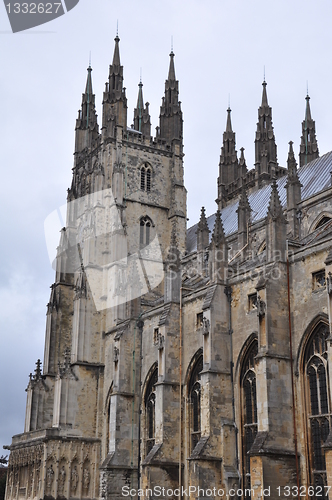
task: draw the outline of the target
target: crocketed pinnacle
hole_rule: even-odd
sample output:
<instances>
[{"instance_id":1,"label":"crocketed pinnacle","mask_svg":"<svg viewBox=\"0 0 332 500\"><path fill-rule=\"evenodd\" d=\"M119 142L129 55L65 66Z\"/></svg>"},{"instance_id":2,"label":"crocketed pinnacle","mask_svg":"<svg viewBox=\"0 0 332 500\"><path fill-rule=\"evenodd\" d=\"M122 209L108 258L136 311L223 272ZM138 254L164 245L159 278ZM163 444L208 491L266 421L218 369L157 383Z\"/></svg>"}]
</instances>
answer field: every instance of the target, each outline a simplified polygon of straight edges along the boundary
<instances>
[{"instance_id":1,"label":"crocketed pinnacle","mask_svg":"<svg viewBox=\"0 0 332 500\"><path fill-rule=\"evenodd\" d=\"M92 85L92 77L91 75L92 69L90 64L89 67L87 69L88 72L86 85L85 92L86 95L91 95L93 94Z\"/></svg>"},{"instance_id":2,"label":"crocketed pinnacle","mask_svg":"<svg viewBox=\"0 0 332 500\"><path fill-rule=\"evenodd\" d=\"M310 101L310 97L307 93L306 100L306 107L305 118L307 121L312 120L311 116Z\"/></svg>"},{"instance_id":3,"label":"crocketed pinnacle","mask_svg":"<svg viewBox=\"0 0 332 500\"><path fill-rule=\"evenodd\" d=\"M170 63L169 68L168 79L169 81L174 80L172 81L176 80L175 74L175 70L174 59L175 55L173 51L173 49L170 54Z\"/></svg>"},{"instance_id":4,"label":"crocketed pinnacle","mask_svg":"<svg viewBox=\"0 0 332 500\"><path fill-rule=\"evenodd\" d=\"M262 84L263 86L262 98L262 102L261 106L268 106L267 92L266 89L267 84L265 80L264 80Z\"/></svg>"},{"instance_id":5,"label":"crocketed pinnacle","mask_svg":"<svg viewBox=\"0 0 332 500\"><path fill-rule=\"evenodd\" d=\"M248 198L245 186L244 178L243 181L240 196L239 203L237 211L239 211L239 209L243 209L250 212L252 211Z\"/></svg>"},{"instance_id":6,"label":"crocketed pinnacle","mask_svg":"<svg viewBox=\"0 0 332 500\"><path fill-rule=\"evenodd\" d=\"M230 107L228 107L227 112L227 119L226 128L226 132L234 132L232 131L231 116L231 111Z\"/></svg>"},{"instance_id":7,"label":"crocketed pinnacle","mask_svg":"<svg viewBox=\"0 0 332 500\"><path fill-rule=\"evenodd\" d=\"M221 218L220 210L218 209L216 213L216 217L212 236L211 241L211 243L213 243L217 246L221 243L225 241L225 235L223 226Z\"/></svg>"},{"instance_id":8,"label":"crocketed pinnacle","mask_svg":"<svg viewBox=\"0 0 332 500\"><path fill-rule=\"evenodd\" d=\"M206 217L205 213L205 209L204 205L201 209L201 214L200 219L197 226L198 230L202 231L205 230L209 231L209 227L208 226Z\"/></svg>"},{"instance_id":9,"label":"crocketed pinnacle","mask_svg":"<svg viewBox=\"0 0 332 500\"><path fill-rule=\"evenodd\" d=\"M115 66L120 66L120 60L119 43L120 39L117 34L114 40L115 42L115 43L113 59L112 65Z\"/></svg>"},{"instance_id":10,"label":"crocketed pinnacle","mask_svg":"<svg viewBox=\"0 0 332 500\"><path fill-rule=\"evenodd\" d=\"M272 186L270 199L268 209L268 214L273 218L271 219L275 220L278 218L284 220L283 212L278 190L276 179L277 178L274 178L271 186L271 188Z\"/></svg>"}]
</instances>

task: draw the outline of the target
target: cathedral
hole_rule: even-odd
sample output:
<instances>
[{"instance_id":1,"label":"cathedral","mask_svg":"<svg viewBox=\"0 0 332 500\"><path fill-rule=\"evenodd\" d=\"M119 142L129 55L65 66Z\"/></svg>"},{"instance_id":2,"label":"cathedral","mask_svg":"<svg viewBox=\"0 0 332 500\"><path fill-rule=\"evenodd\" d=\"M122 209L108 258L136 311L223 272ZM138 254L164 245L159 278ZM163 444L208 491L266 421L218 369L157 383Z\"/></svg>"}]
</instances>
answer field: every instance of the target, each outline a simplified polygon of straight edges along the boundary
<instances>
[{"instance_id":1,"label":"cathedral","mask_svg":"<svg viewBox=\"0 0 332 500\"><path fill-rule=\"evenodd\" d=\"M54 263L55 277L47 307L44 358L38 361L28 381L24 432L13 436L10 448L6 500L45 499L82 499L119 500L124 498L255 499L289 497L321 499L332 498L332 375L332 325L332 151L320 156L315 127L307 94L298 161L291 141L286 168L279 165L266 81L264 81L255 137L255 168L248 170L242 147L238 156L229 108L218 166L216 213L207 217L203 206L197 224L187 229L186 190L184 185L183 120L172 50L156 135L152 137L149 104L144 102L141 81L132 126L127 126L127 103L123 67L120 61L119 39L116 35L113 59L103 95L101 131L97 119L90 66L75 129L75 148L72 184L68 191L66 217Z\"/></svg>"}]
</instances>

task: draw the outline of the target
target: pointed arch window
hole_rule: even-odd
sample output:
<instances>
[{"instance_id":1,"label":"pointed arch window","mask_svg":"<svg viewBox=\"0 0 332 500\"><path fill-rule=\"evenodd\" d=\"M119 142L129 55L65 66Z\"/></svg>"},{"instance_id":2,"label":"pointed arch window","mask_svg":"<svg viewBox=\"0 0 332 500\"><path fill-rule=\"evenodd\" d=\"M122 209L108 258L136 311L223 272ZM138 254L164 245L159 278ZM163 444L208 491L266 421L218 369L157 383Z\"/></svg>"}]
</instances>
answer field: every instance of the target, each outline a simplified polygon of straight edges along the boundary
<instances>
[{"instance_id":1,"label":"pointed arch window","mask_svg":"<svg viewBox=\"0 0 332 500\"><path fill-rule=\"evenodd\" d=\"M149 244L151 240L151 230L153 225L151 220L150 218L146 216L147 217L142 217L140 220L140 246L141 248L145 246L150 245Z\"/></svg>"},{"instance_id":2,"label":"pointed arch window","mask_svg":"<svg viewBox=\"0 0 332 500\"><path fill-rule=\"evenodd\" d=\"M257 339L254 339L249 347L242 366L241 375L241 389L242 411L242 462L243 484L243 489L247 489L250 490L251 485L250 462L249 452L254 442L257 432L257 408L256 385L255 358L258 352L258 343Z\"/></svg>"},{"instance_id":3,"label":"pointed arch window","mask_svg":"<svg viewBox=\"0 0 332 500\"><path fill-rule=\"evenodd\" d=\"M189 398L189 418L191 445L191 452L193 451L200 438L201 434L201 373L203 369L203 355L201 354L195 363L193 367L189 382L188 390Z\"/></svg>"},{"instance_id":4,"label":"pointed arch window","mask_svg":"<svg viewBox=\"0 0 332 500\"><path fill-rule=\"evenodd\" d=\"M304 367L303 372L305 379L306 407L307 415L308 447L310 470L310 477L311 483L316 492L316 487L322 487L320 499L328 499L327 494L325 497L327 483L325 458L323 446L328 436L331 425L331 404L329 400L328 381L327 346L328 329L327 325L320 323L315 329L307 345L304 358Z\"/></svg>"},{"instance_id":5,"label":"pointed arch window","mask_svg":"<svg viewBox=\"0 0 332 500\"><path fill-rule=\"evenodd\" d=\"M149 192L151 191L151 175L152 173L151 168L148 163L145 163L140 169L140 188L142 191Z\"/></svg>"},{"instance_id":6,"label":"pointed arch window","mask_svg":"<svg viewBox=\"0 0 332 500\"><path fill-rule=\"evenodd\" d=\"M148 383L145 396L145 400L146 430L146 456L150 452L155 443L155 402L156 398L155 393L155 386L158 380L158 369L156 366L153 372Z\"/></svg>"}]
</instances>

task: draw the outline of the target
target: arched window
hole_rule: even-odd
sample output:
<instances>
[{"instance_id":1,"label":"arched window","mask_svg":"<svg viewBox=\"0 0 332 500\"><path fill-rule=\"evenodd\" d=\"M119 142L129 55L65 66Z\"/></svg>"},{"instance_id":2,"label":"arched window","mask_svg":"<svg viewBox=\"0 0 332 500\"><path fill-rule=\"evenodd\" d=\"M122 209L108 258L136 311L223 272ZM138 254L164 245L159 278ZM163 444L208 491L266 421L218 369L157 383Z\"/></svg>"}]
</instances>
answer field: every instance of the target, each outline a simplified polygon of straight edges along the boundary
<instances>
[{"instance_id":1,"label":"arched window","mask_svg":"<svg viewBox=\"0 0 332 500\"><path fill-rule=\"evenodd\" d=\"M146 432L146 455L150 452L155 442L155 385L158 380L158 368L156 367L151 375L150 379L147 385L145 397L145 404L146 426L145 425Z\"/></svg>"},{"instance_id":2,"label":"arched window","mask_svg":"<svg viewBox=\"0 0 332 500\"><path fill-rule=\"evenodd\" d=\"M152 222L150 218L146 216L147 217L142 217L140 220L140 247L143 247L150 244L151 234Z\"/></svg>"},{"instance_id":3,"label":"arched window","mask_svg":"<svg viewBox=\"0 0 332 500\"><path fill-rule=\"evenodd\" d=\"M140 189L143 191L150 192L151 188L151 167L146 163L145 165L140 168Z\"/></svg>"},{"instance_id":4,"label":"arched window","mask_svg":"<svg viewBox=\"0 0 332 500\"><path fill-rule=\"evenodd\" d=\"M304 359L304 369L307 412L307 417L309 452L310 476L312 487L322 486L322 494L319 498L326 499L324 488L327 484L325 458L324 451L322 447L328 436L331 423L331 414L328 387L327 343L328 329L327 325L320 323L314 331L306 347Z\"/></svg>"},{"instance_id":5,"label":"arched window","mask_svg":"<svg viewBox=\"0 0 332 500\"><path fill-rule=\"evenodd\" d=\"M201 432L201 377L200 373L202 372L203 368L203 357L204 356L200 355L193 367L189 382L188 391L190 412L189 410L190 418L189 426L190 424L191 446L191 450L192 452L200 438Z\"/></svg>"},{"instance_id":6,"label":"arched window","mask_svg":"<svg viewBox=\"0 0 332 500\"><path fill-rule=\"evenodd\" d=\"M254 339L249 347L242 366L241 375L241 389L242 411L242 462L243 484L243 489L247 489L250 490L251 481L250 468L250 459L249 452L255 439L257 432L257 409L256 386L255 359L258 352L258 343L257 339Z\"/></svg>"},{"instance_id":7,"label":"arched window","mask_svg":"<svg viewBox=\"0 0 332 500\"><path fill-rule=\"evenodd\" d=\"M315 229L319 229L317 228L321 227L332 220L331 218L327 216L323 216L319 221L315 227Z\"/></svg>"}]
</instances>

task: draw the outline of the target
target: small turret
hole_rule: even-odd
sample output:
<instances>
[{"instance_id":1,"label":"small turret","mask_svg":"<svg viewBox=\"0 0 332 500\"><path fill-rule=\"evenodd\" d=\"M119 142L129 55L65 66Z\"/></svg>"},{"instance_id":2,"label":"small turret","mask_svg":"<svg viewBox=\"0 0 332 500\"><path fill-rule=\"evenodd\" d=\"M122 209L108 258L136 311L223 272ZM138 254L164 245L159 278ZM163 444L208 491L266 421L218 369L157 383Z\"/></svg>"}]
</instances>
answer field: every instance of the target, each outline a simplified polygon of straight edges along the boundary
<instances>
[{"instance_id":1,"label":"small turret","mask_svg":"<svg viewBox=\"0 0 332 500\"><path fill-rule=\"evenodd\" d=\"M79 110L75 130L76 134L75 141L75 154L79 153L87 148L90 149L98 137L99 135L99 129L97 121L97 116L95 106L95 96L92 89L92 75L91 77L92 69L89 64L85 91L82 95L82 99L81 110Z\"/></svg>"},{"instance_id":2,"label":"small turret","mask_svg":"<svg viewBox=\"0 0 332 500\"><path fill-rule=\"evenodd\" d=\"M287 163L288 167L288 173L287 182L285 186L287 190L287 219L289 223L291 233L294 238L298 238L300 234L300 229L299 218L297 217L297 213L298 205L301 201L301 189L302 185L299 180L296 162L293 149L293 143L291 140L289 143L289 150Z\"/></svg>"},{"instance_id":3,"label":"small turret","mask_svg":"<svg viewBox=\"0 0 332 500\"><path fill-rule=\"evenodd\" d=\"M300 150L299 157L300 167L319 157L318 143L316 138L315 123L311 116L310 102L310 98L307 93L306 100L306 107L305 118L302 123L302 132Z\"/></svg>"},{"instance_id":4,"label":"small turret","mask_svg":"<svg viewBox=\"0 0 332 500\"><path fill-rule=\"evenodd\" d=\"M134 110L134 129L140 132L145 136L150 137L151 133L151 121L149 111L149 103L147 102L144 108L143 91L142 92L143 84L140 80L139 87L137 103L137 107Z\"/></svg>"},{"instance_id":5,"label":"small turret","mask_svg":"<svg viewBox=\"0 0 332 500\"><path fill-rule=\"evenodd\" d=\"M255 165L256 177L259 186L266 184L270 179L278 173L277 148L275 141L272 119L272 109L268 104L267 93L266 88L267 84L264 78L263 85L262 100L261 105L258 110L258 119L255 143Z\"/></svg>"},{"instance_id":6,"label":"small turret","mask_svg":"<svg viewBox=\"0 0 332 500\"><path fill-rule=\"evenodd\" d=\"M249 243L248 238L249 229L251 213L252 210L250 206L245 187L243 180L242 187L239 201L239 205L237 210L238 218L238 252L242 249Z\"/></svg>"},{"instance_id":7,"label":"small turret","mask_svg":"<svg viewBox=\"0 0 332 500\"><path fill-rule=\"evenodd\" d=\"M170 61L168 77L165 83L165 94L162 100L162 104L160 110L160 129L158 133L159 137L166 140L167 143L171 144L172 140L176 139L182 142L183 136L183 120L182 116L181 103L178 99L179 95L179 84L175 76L175 72L174 59L175 55L172 50L170 54Z\"/></svg>"},{"instance_id":8,"label":"small turret","mask_svg":"<svg viewBox=\"0 0 332 500\"><path fill-rule=\"evenodd\" d=\"M279 261L284 262L286 258L286 226L287 222L284 216L277 185L276 178L273 179L271 192L266 221L266 250L267 262L272 262Z\"/></svg>"},{"instance_id":9,"label":"small turret","mask_svg":"<svg viewBox=\"0 0 332 500\"><path fill-rule=\"evenodd\" d=\"M223 144L221 151L219 166L218 193L219 209L221 209L225 204L227 197L228 188L230 184L237 180L238 176L238 163L236 147L235 134L232 129L230 106L227 110L226 130L223 134Z\"/></svg>"},{"instance_id":10,"label":"small turret","mask_svg":"<svg viewBox=\"0 0 332 500\"><path fill-rule=\"evenodd\" d=\"M228 248L221 217L220 211L217 209L215 223L209 249L210 250L209 263L209 272L211 281L221 283L225 282L227 278L228 260Z\"/></svg>"},{"instance_id":11,"label":"small turret","mask_svg":"<svg viewBox=\"0 0 332 500\"><path fill-rule=\"evenodd\" d=\"M197 255L198 273L206 275L206 267L207 263L206 254L206 250L209 245L209 235L210 231L208 226L204 208L202 206L200 219L198 223L196 232L197 236Z\"/></svg>"},{"instance_id":12,"label":"small turret","mask_svg":"<svg viewBox=\"0 0 332 500\"><path fill-rule=\"evenodd\" d=\"M120 61L119 42L120 40L117 34L115 38L115 43L113 61L109 69L109 74L108 83L105 84L105 91L103 97L103 126L102 124L103 137L115 137L115 127L118 125L122 127L124 132L126 132L127 124L127 101L125 89L123 86L123 66L121 66Z\"/></svg>"}]
</instances>

